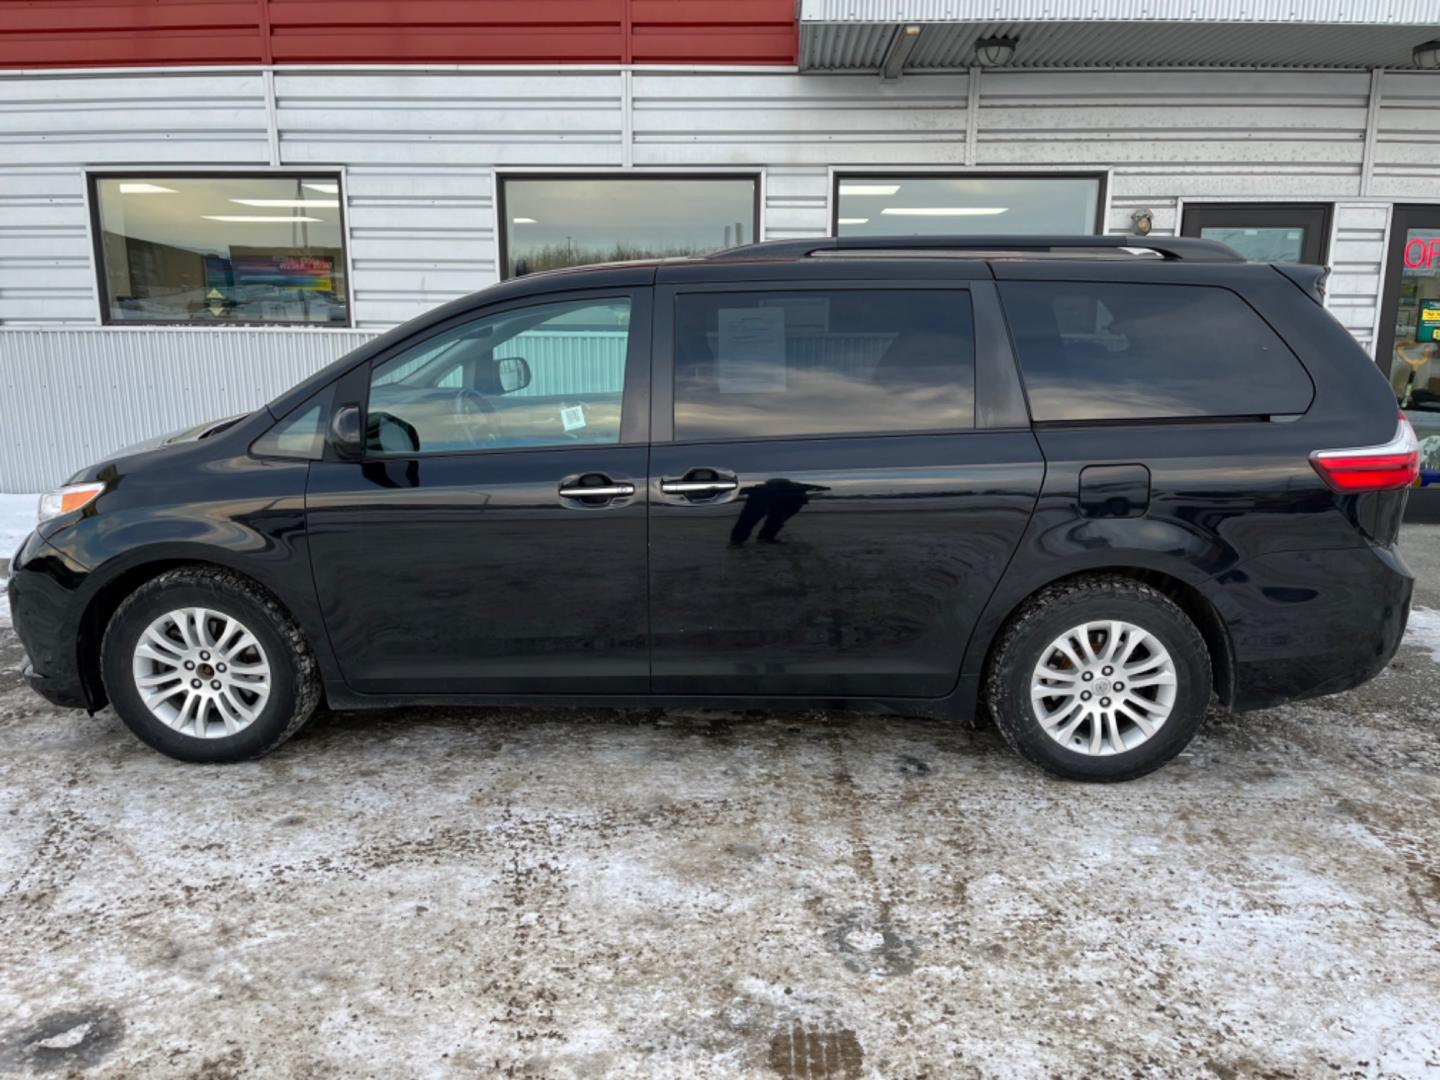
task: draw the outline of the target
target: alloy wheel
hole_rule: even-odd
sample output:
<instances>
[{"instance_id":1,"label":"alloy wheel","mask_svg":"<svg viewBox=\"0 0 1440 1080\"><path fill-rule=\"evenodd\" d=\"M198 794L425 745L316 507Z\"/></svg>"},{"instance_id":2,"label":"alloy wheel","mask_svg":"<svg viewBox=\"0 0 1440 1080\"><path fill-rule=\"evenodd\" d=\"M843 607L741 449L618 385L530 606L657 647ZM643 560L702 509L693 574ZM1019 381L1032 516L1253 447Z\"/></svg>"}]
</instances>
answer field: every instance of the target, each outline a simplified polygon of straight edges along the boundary
<instances>
[{"instance_id":1,"label":"alloy wheel","mask_svg":"<svg viewBox=\"0 0 1440 1080\"><path fill-rule=\"evenodd\" d=\"M265 651L254 634L235 617L206 608L190 607L170 611L152 621L138 639L131 664L136 690L147 709L159 720L179 733L198 738L220 738L241 732L258 718L272 694L272 674Z\"/></svg>"}]
</instances>

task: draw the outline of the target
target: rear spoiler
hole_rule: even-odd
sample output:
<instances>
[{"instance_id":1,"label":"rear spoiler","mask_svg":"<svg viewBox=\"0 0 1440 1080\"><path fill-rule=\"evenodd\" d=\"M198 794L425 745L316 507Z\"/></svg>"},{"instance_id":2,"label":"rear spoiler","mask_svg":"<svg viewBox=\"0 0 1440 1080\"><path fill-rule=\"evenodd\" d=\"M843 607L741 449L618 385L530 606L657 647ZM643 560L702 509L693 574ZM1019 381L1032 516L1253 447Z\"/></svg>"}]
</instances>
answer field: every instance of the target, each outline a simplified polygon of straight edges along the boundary
<instances>
[{"instance_id":1,"label":"rear spoiler","mask_svg":"<svg viewBox=\"0 0 1440 1080\"><path fill-rule=\"evenodd\" d=\"M1272 264L1274 269L1287 278L1318 304L1323 306L1325 295L1325 284L1330 273L1330 267L1303 264L1278 263Z\"/></svg>"}]
</instances>

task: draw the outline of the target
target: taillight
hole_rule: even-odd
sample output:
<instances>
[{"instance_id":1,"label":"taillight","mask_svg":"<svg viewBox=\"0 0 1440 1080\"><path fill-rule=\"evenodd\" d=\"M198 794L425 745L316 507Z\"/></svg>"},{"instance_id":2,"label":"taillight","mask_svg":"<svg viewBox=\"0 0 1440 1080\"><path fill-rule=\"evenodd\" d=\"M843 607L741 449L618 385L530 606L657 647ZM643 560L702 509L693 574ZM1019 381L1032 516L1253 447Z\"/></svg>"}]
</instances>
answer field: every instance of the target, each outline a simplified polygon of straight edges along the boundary
<instances>
[{"instance_id":1,"label":"taillight","mask_svg":"<svg viewBox=\"0 0 1440 1080\"><path fill-rule=\"evenodd\" d=\"M1420 458L1418 440L1409 422L1402 412L1394 439L1385 444L1367 447L1315 451L1310 456L1312 466L1333 490L1343 493L1373 492L1403 488L1413 485L1418 478Z\"/></svg>"}]
</instances>

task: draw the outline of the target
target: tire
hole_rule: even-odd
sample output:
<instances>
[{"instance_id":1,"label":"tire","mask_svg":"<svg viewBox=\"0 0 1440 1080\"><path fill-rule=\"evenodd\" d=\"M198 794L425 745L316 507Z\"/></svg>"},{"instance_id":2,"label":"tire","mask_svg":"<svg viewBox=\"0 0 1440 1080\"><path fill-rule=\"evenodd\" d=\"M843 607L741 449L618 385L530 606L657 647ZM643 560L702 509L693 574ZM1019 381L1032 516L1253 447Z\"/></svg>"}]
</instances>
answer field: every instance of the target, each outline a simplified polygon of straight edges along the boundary
<instances>
[{"instance_id":1,"label":"tire","mask_svg":"<svg viewBox=\"0 0 1440 1080\"><path fill-rule=\"evenodd\" d=\"M1031 597L1008 622L993 649L985 681L985 695L994 721L1008 743L1024 758L1064 779L1114 783L1143 776L1171 760L1189 743L1204 720L1211 694L1211 661L1205 641L1189 617L1163 593L1140 582L1119 575L1097 575L1051 585ZM1056 692L1032 703L1032 689L1042 694L1046 688ZM1056 647L1063 639L1069 650Z\"/></svg>"},{"instance_id":2,"label":"tire","mask_svg":"<svg viewBox=\"0 0 1440 1080\"><path fill-rule=\"evenodd\" d=\"M182 761L216 763L247 760L263 756L299 730L314 711L322 694L316 661L299 627L271 594L238 572L212 567L185 567L165 572L140 587L121 604L107 626L101 649L102 676L109 699L128 728L155 750Z\"/></svg>"}]
</instances>

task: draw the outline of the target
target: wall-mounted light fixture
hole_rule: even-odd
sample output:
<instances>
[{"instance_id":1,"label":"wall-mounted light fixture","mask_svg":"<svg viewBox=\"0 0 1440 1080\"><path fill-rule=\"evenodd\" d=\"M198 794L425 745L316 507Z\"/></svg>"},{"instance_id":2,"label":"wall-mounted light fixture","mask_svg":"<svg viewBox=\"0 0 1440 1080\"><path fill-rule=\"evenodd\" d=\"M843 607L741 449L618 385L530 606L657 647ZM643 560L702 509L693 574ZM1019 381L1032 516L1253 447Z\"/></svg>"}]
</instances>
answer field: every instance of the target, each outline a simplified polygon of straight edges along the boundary
<instances>
[{"instance_id":1,"label":"wall-mounted light fixture","mask_svg":"<svg viewBox=\"0 0 1440 1080\"><path fill-rule=\"evenodd\" d=\"M1134 210L1131 215L1134 234L1140 236L1148 236L1153 226L1153 211L1147 208Z\"/></svg>"},{"instance_id":2,"label":"wall-mounted light fixture","mask_svg":"<svg viewBox=\"0 0 1440 1080\"><path fill-rule=\"evenodd\" d=\"M898 29L889 46L881 65L882 79L891 80L899 78L909 57L918 41L922 29L921 25L909 24Z\"/></svg>"},{"instance_id":3,"label":"wall-mounted light fixture","mask_svg":"<svg viewBox=\"0 0 1440 1080\"><path fill-rule=\"evenodd\" d=\"M1415 47L1412 54L1415 65L1420 68L1433 70L1440 69L1440 40L1430 40Z\"/></svg>"},{"instance_id":4,"label":"wall-mounted light fixture","mask_svg":"<svg viewBox=\"0 0 1440 1080\"><path fill-rule=\"evenodd\" d=\"M983 67L998 67L1010 64L1014 57L1018 40L1013 37L988 37L977 40L975 48L976 62Z\"/></svg>"}]
</instances>

